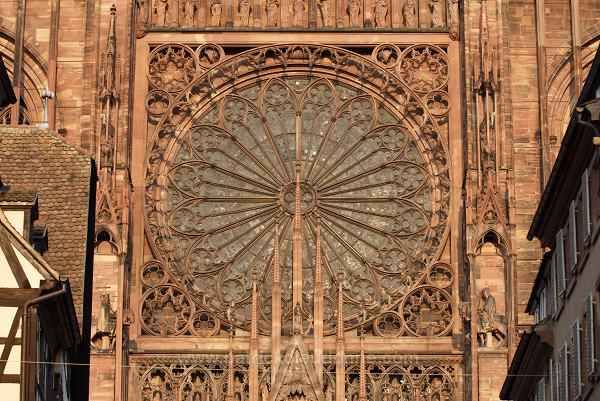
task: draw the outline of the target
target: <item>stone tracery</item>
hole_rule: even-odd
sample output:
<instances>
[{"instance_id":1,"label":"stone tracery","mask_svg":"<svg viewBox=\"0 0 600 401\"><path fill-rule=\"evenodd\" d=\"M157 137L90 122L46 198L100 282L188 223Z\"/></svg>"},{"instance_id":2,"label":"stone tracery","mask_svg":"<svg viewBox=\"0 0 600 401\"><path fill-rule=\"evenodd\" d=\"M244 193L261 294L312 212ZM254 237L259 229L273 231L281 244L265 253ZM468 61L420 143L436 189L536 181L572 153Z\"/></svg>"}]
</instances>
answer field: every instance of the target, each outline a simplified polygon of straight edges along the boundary
<instances>
[{"instance_id":1,"label":"stone tracery","mask_svg":"<svg viewBox=\"0 0 600 401\"><path fill-rule=\"evenodd\" d=\"M172 162L157 175L150 174L147 189L149 233L176 280L195 301L238 325L249 325L250 266L258 266L263 288L269 288L274 220L280 222L282 230L281 253L283 266L291 264L291 222L295 207L295 186L291 180L295 158L294 154L295 116L300 113L299 123L303 132L301 212L304 216L305 286L311 288L317 210L322 217L324 262L325 330L331 333L334 329L332 291L327 291L335 271L346 270L344 315L349 326L377 317L378 312L399 302L407 292L426 279L426 268L440 242L432 239L445 231L445 219L434 212L445 207L448 196L432 189L435 182L443 178L447 168L438 169L424 159L422 148L431 146L414 132L416 124L436 130L417 97L398 81L386 88L400 95L410 111L402 123L369 92L323 77L300 74L286 79L262 78L259 84L241 85L194 119L171 153ZM423 63L428 63L430 75L411 73L417 88L441 88L446 80L447 63L440 49L427 48L406 49L400 57L405 69L418 70ZM332 59L321 48L273 48L276 59L316 65ZM179 98L164 118L157 139L170 130L169 121L175 122L193 115L194 106L188 102L198 96L203 81L197 81L199 86L191 86L189 95ZM197 61L191 50L166 48L151 60L174 58L173 54L185 55L174 64L187 71L185 83L190 81ZM291 313L291 299L286 294L292 279L284 268L282 305L285 316ZM269 50L257 52L258 59L246 56L228 63L240 69L250 60L266 61ZM181 88L156 72L148 76L158 87ZM353 65L352 56L332 48L338 63ZM369 66L367 73L389 82L394 79ZM310 310L312 302L309 289L305 293L302 310ZM205 44L218 59L222 60L222 49ZM270 293L259 289L263 305L268 304ZM270 311L263 307L261 316L268 321ZM434 151L443 154L443 144L438 142ZM261 330L268 330L266 322L260 325Z\"/></svg>"}]
</instances>

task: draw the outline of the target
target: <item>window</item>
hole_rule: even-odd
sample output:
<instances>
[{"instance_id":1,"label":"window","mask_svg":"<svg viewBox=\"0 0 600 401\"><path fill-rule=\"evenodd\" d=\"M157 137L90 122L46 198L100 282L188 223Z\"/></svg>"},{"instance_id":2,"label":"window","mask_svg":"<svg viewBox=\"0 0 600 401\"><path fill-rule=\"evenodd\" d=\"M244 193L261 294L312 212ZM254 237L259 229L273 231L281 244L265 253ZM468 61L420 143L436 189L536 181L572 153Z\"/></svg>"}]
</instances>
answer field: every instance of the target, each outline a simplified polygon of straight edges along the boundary
<instances>
[{"instance_id":1,"label":"window","mask_svg":"<svg viewBox=\"0 0 600 401\"><path fill-rule=\"evenodd\" d=\"M587 169L583 172L581 184L582 204L582 216L583 236L583 240L587 241L591 233L590 203L589 188L589 173Z\"/></svg>"},{"instance_id":2,"label":"window","mask_svg":"<svg viewBox=\"0 0 600 401\"><path fill-rule=\"evenodd\" d=\"M566 289L566 278L564 254L563 231L561 228L556 235L556 241L555 252L557 276L557 285L558 295L561 296L565 293Z\"/></svg>"},{"instance_id":3,"label":"window","mask_svg":"<svg viewBox=\"0 0 600 401\"><path fill-rule=\"evenodd\" d=\"M581 388L582 384L581 375L581 358L580 329L581 331L579 320L575 320L572 326L572 355L573 379L572 383L573 389L573 396L576 400L581 397Z\"/></svg>"},{"instance_id":4,"label":"window","mask_svg":"<svg viewBox=\"0 0 600 401\"><path fill-rule=\"evenodd\" d=\"M595 374L595 347L594 340L595 342L594 323L594 307L593 296L591 291L586 298L585 315L585 342L586 364L586 368L588 376Z\"/></svg>"},{"instance_id":5,"label":"window","mask_svg":"<svg viewBox=\"0 0 600 401\"><path fill-rule=\"evenodd\" d=\"M575 269L577 265L577 244L576 221L576 214L575 201L572 201L569 208L568 226L568 230L567 237L568 235L569 257L569 266L571 270Z\"/></svg>"},{"instance_id":6,"label":"window","mask_svg":"<svg viewBox=\"0 0 600 401\"><path fill-rule=\"evenodd\" d=\"M569 397L568 374L568 355L567 344L566 341L560 350L559 363L559 401L568 401Z\"/></svg>"},{"instance_id":7,"label":"window","mask_svg":"<svg viewBox=\"0 0 600 401\"><path fill-rule=\"evenodd\" d=\"M544 320L547 316L546 297L546 288L544 288L540 293L539 303L540 315L540 320Z\"/></svg>"}]
</instances>

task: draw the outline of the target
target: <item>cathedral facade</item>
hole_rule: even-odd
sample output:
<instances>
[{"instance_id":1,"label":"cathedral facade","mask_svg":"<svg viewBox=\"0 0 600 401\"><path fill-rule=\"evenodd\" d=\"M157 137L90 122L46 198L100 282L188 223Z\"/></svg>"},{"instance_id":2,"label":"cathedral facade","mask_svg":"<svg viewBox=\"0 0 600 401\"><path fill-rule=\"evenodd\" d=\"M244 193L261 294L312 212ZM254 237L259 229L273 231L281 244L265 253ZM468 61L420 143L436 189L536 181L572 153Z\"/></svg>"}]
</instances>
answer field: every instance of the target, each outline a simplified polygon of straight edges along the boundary
<instances>
[{"instance_id":1,"label":"cathedral facade","mask_svg":"<svg viewBox=\"0 0 600 401\"><path fill-rule=\"evenodd\" d=\"M1 9L0 45L19 102L0 111L2 124L43 124L95 158L98 170L91 331L90 400L191 401L410 401L496 400L520 335L532 323L525 309L541 256L538 245L525 237L577 97L600 39L600 5L598 0L174 0L102 1L16 0Z\"/></svg>"}]
</instances>

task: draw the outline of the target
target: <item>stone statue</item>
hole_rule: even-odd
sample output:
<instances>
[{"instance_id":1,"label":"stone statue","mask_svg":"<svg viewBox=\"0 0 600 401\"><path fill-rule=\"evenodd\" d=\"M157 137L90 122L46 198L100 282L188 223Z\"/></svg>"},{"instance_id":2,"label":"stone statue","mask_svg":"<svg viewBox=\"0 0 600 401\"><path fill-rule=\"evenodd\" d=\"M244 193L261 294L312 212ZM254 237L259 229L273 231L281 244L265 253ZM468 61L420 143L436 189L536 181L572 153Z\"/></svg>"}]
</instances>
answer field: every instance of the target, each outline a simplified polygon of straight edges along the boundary
<instances>
[{"instance_id":1,"label":"stone statue","mask_svg":"<svg viewBox=\"0 0 600 401\"><path fill-rule=\"evenodd\" d=\"M270 27L275 27L279 25L279 0L267 0L266 10L267 14L267 26Z\"/></svg>"},{"instance_id":2,"label":"stone statue","mask_svg":"<svg viewBox=\"0 0 600 401\"><path fill-rule=\"evenodd\" d=\"M333 401L334 397L334 391L333 387L330 382L327 388L325 395L325 401Z\"/></svg>"},{"instance_id":3,"label":"stone statue","mask_svg":"<svg viewBox=\"0 0 600 401\"><path fill-rule=\"evenodd\" d=\"M321 0L318 4L319 8L321 12L321 15L323 26L328 27L332 26L331 15L331 0Z\"/></svg>"},{"instance_id":4,"label":"stone statue","mask_svg":"<svg viewBox=\"0 0 600 401\"><path fill-rule=\"evenodd\" d=\"M212 0L210 1L211 5L210 8L211 18L211 22L212 26L220 26L221 24L222 6L222 0Z\"/></svg>"},{"instance_id":5,"label":"stone statue","mask_svg":"<svg viewBox=\"0 0 600 401\"><path fill-rule=\"evenodd\" d=\"M240 19L240 25L246 28L249 24L250 7L249 0L239 0L238 7L238 11L240 15L239 17Z\"/></svg>"},{"instance_id":6,"label":"stone statue","mask_svg":"<svg viewBox=\"0 0 600 401\"><path fill-rule=\"evenodd\" d=\"M431 25L432 28L438 28L443 27L442 12L442 1L444 0L430 0L429 4L429 8L432 16Z\"/></svg>"},{"instance_id":7,"label":"stone statue","mask_svg":"<svg viewBox=\"0 0 600 401\"><path fill-rule=\"evenodd\" d=\"M137 24L140 25L144 25L147 23L148 15L148 0L136 0L137 12Z\"/></svg>"},{"instance_id":8,"label":"stone statue","mask_svg":"<svg viewBox=\"0 0 600 401\"><path fill-rule=\"evenodd\" d=\"M302 332L302 315L301 308L299 303L297 303L294 307L293 312L294 316L293 321L294 326L293 329L293 334L296 335L300 335Z\"/></svg>"},{"instance_id":9,"label":"stone statue","mask_svg":"<svg viewBox=\"0 0 600 401\"><path fill-rule=\"evenodd\" d=\"M402 8L403 26L407 28L414 28L416 25L414 20L416 8L415 5L415 0L405 0L404 4Z\"/></svg>"},{"instance_id":10,"label":"stone statue","mask_svg":"<svg viewBox=\"0 0 600 401\"><path fill-rule=\"evenodd\" d=\"M361 26L360 19L360 15L361 9L360 4L360 0L348 0L348 11L350 26L353 27L359 27Z\"/></svg>"},{"instance_id":11,"label":"stone statue","mask_svg":"<svg viewBox=\"0 0 600 401\"><path fill-rule=\"evenodd\" d=\"M194 16L195 11L196 7L195 0L183 0L183 4L184 26L193 26Z\"/></svg>"},{"instance_id":12,"label":"stone statue","mask_svg":"<svg viewBox=\"0 0 600 401\"><path fill-rule=\"evenodd\" d=\"M302 26L303 24L304 5L304 1L302 0L294 0L293 5L293 25L296 26Z\"/></svg>"},{"instance_id":13,"label":"stone statue","mask_svg":"<svg viewBox=\"0 0 600 401\"><path fill-rule=\"evenodd\" d=\"M459 23L458 19L459 5L459 0L450 0L448 3L448 18L450 31L449 35L452 40L459 40Z\"/></svg>"},{"instance_id":14,"label":"stone statue","mask_svg":"<svg viewBox=\"0 0 600 401\"><path fill-rule=\"evenodd\" d=\"M96 331L92 338L93 347L98 351L107 352L113 351L113 341L115 337L116 319L116 313L112 309L110 303L110 294L101 294L101 302L100 309L97 320Z\"/></svg>"},{"instance_id":15,"label":"stone statue","mask_svg":"<svg viewBox=\"0 0 600 401\"><path fill-rule=\"evenodd\" d=\"M494 339L496 339L499 346L505 346L506 340L506 326L501 317L496 315L496 305L495 298L491 294L488 287L486 287L481 290L477 309L478 315L478 341L480 346L489 347L494 346Z\"/></svg>"},{"instance_id":16,"label":"stone statue","mask_svg":"<svg viewBox=\"0 0 600 401\"><path fill-rule=\"evenodd\" d=\"M269 387L267 383L268 382L263 381L263 382L261 385L261 401L269 401Z\"/></svg>"},{"instance_id":17,"label":"stone statue","mask_svg":"<svg viewBox=\"0 0 600 401\"><path fill-rule=\"evenodd\" d=\"M375 15L375 27L380 28L387 28L387 23L386 19L388 12L389 4L389 0L376 0L375 9L374 11Z\"/></svg>"},{"instance_id":18,"label":"stone statue","mask_svg":"<svg viewBox=\"0 0 600 401\"><path fill-rule=\"evenodd\" d=\"M169 0L154 0L154 12L157 16L157 21L158 25L167 26L167 13L169 9L170 5L169 4Z\"/></svg>"}]
</instances>

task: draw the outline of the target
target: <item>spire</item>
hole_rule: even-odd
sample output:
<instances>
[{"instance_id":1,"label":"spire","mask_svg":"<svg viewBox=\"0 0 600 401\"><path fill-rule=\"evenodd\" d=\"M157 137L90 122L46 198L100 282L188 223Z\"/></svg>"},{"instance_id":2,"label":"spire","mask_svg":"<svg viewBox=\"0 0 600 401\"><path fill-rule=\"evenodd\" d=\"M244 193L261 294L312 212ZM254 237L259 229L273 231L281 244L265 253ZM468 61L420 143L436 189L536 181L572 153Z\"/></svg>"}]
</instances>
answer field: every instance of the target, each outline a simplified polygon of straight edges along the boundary
<instances>
[{"instance_id":1,"label":"spire","mask_svg":"<svg viewBox=\"0 0 600 401\"><path fill-rule=\"evenodd\" d=\"M366 367L364 347L364 329L361 325L360 334L360 360L359 383L359 394L358 401L367 401L366 390Z\"/></svg>"},{"instance_id":2,"label":"spire","mask_svg":"<svg viewBox=\"0 0 600 401\"><path fill-rule=\"evenodd\" d=\"M227 384L227 388L226 401L234 401L234 367L233 344L233 329L231 328L229 332L229 348L228 361Z\"/></svg>"},{"instance_id":3,"label":"spire","mask_svg":"<svg viewBox=\"0 0 600 401\"><path fill-rule=\"evenodd\" d=\"M280 257L279 250L279 225L276 219L275 222L275 228L273 258L273 285L281 285Z\"/></svg>"},{"instance_id":4,"label":"spire","mask_svg":"<svg viewBox=\"0 0 600 401\"><path fill-rule=\"evenodd\" d=\"M252 272L252 300L251 333L251 339L258 340L258 313L257 308L258 310L257 289L257 276L256 267L253 267Z\"/></svg>"},{"instance_id":5,"label":"spire","mask_svg":"<svg viewBox=\"0 0 600 401\"><path fill-rule=\"evenodd\" d=\"M344 340L344 328L343 305L343 284L344 274L340 269L338 272L338 300L337 311L338 309L337 318L337 340Z\"/></svg>"},{"instance_id":6,"label":"spire","mask_svg":"<svg viewBox=\"0 0 600 401\"><path fill-rule=\"evenodd\" d=\"M116 21L116 7L114 3L113 3L110 9L110 13L111 15L110 19L109 26L107 41L107 55L111 55L116 56L116 29L115 25Z\"/></svg>"}]
</instances>

